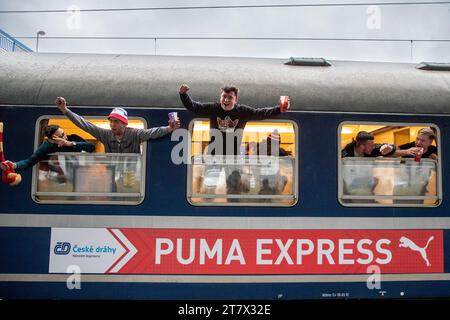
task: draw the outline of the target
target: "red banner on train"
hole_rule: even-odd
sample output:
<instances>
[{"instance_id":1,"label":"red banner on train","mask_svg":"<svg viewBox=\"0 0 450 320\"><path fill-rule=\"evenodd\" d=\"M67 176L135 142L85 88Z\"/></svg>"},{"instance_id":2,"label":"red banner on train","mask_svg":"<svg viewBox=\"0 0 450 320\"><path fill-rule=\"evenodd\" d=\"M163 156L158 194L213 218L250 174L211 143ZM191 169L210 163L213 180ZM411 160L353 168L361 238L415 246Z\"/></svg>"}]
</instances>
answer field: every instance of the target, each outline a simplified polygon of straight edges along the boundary
<instances>
[{"instance_id":1,"label":"red banner on train","mask_svg":"<svg viewBox=\"0 0 450 320\"><path fill-rule=\"evenodd\" d=\"M443 230L245 230L223 229L102 229L52 228L52 235L50 261L50 272L65 272L67 266L77 264L83 273L159 274L352 274L367 273L367 267L375 265L379 266L382 273L430 273L443 272Z\"/></svg>"}]
</instances>

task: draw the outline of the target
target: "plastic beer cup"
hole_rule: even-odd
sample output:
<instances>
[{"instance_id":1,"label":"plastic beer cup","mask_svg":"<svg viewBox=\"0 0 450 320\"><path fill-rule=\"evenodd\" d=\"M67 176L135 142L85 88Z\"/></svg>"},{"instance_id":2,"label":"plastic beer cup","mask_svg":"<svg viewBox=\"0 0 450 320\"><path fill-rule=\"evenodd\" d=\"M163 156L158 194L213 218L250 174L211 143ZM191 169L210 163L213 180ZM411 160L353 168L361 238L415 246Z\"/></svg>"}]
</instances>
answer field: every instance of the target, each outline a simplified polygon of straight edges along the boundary
<instances>
[{"instance_id":1,"label":"plastic beer cup","mask_svg":"<svg viewBox=\"0 0 450 320\"><path fill-rule=\"evenodd\" d=\"M171 112L167 115L169 116L169 120L172 121L176 121L178 119L177 112Z\"/></svg>"},{"instance_id":2,"label":"plastic beer cup","mask_svg":"<svg viewBox=\"0 0 450 320\"><path fill-rule=\"evenodd\" d=\"M280 111L282 112L286 112L288 107L289 101L289 96L280 96Z\"/></svg>"},{"instance_id":3,"label":"plastic beer cup","mask_svg":"<svg viewBox=\"0 0 450 320\"><path fill-rule=\"evenodd\" d=\"M420 162L421 160L421 159L423 152L423 148L420 148L420 152L416 153L416 154L414 158L414 159L416 162Z\"/></svg>"}]
</instances>

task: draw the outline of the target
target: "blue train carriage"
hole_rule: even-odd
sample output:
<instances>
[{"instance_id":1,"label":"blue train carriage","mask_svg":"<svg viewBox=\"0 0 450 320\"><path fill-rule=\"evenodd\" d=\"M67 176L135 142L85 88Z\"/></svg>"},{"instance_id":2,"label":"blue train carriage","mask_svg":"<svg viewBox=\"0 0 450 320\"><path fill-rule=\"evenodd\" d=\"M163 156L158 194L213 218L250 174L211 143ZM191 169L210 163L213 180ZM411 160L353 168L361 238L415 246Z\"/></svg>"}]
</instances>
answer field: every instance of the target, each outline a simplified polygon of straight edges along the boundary
<instances>
[{"instance_id":1,"label":"blue train carriage","mask_svg":"<svg viewBox=\"0 0 450 320\"><path fill-rule=\"evenodd\" d=\"M22 182L16 187L0 185L0 298L97 299L290 299L450 297L450 238L449 171L447 167L450 90L449 65L348 62L317 59L270 59L109 55L0 53L0 121L4 123L3 139L6 158L15 161L28 157L43 141L43 128L49 124L59 124L66 133L76 134L96 145L95 153L57 153L22 173ZM291 105L289 112L267 120L247 122L241 147L244 152L230 162L224 157L209 158L202 155L209 141L209 121L183 109L177 90L182 83L189 83L191 96L198 101L217 101L223 84L233 83L241 87L240 103L258 107L275 105L280 95L290 95ZM55 96L65 96L72 110L99 126L109 128L107 116L113 106L123 106L128 110L130 126L144 128L166 125L168 112L176 111L183 124L181 133L142 144L141 154L105 154L103 145L68 121L54 105ZM391 143L400 146L414 141L424 127L434 131L435 158L381 157L341 157L341 151L361 130L372 134L376 143ZM254 148L276 135L285 153L281 156L261 156Z\"/></svg>"}]
</instances>

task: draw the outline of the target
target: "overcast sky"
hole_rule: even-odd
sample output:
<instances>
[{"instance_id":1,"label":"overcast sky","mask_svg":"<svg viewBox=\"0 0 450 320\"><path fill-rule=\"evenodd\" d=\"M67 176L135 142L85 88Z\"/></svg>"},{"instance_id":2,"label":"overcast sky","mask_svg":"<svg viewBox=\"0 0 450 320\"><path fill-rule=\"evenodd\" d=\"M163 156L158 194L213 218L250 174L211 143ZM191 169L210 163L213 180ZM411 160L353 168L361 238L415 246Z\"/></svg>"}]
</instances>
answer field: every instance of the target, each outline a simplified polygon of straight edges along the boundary
<instances>
[{"instance_id":1,"label":"overcast sky","mask_svg":"<svg viewBox=\"0 0 450 320\"><path fill-rule=\"evenodd\" d=\"M157 37L259 37L334 38L429 40L450 40L450 4L433 4L435 5L345 6L270 8L254 8L136 11L96 12L29 13L0 13L0 28L13 36L36 36L36 31L43 30L47 33L39 41L39 52L61 52L137 54L180 55L267 57L285 58L293 56L316 57L338 60L355 60L409 62L431 61L450 62L450 41L442 42L423 41L403 42L284 40L163 40L67 40L45 39L54 36ZM267 4L346 3L367 3L376 1L334 0L301 0L297 1L237 0L233 1L219 0L187 1L177 0L155 1L131 0L85 0L81 1L47 0L0 0L0 10L27 10L68 9L74 6L80 9L197 6ZM36 39L18 39L35 50ZM395 2L395 0L379 0L379 2ZM418 0L403 0L407 2L418 2Z\"/></svg>"}]
</instances>

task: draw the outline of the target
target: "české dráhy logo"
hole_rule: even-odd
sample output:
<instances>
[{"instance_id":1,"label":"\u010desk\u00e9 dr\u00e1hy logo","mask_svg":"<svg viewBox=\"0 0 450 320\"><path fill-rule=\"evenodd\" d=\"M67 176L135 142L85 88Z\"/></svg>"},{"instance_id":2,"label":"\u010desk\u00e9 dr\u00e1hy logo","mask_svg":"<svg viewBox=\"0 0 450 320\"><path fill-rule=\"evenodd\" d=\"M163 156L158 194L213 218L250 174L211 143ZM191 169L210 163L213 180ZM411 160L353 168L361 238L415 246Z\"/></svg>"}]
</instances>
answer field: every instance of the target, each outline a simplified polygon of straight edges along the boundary
<instances>
[{"instance_id":1,"label":"\u010desk\u00e9 dr\u00e1hy logo","mask_svg":"<svg viewBox=\"0 0 450 320\"><path fill-rule=\"evenodd\" d=\"M71 244L68 242L57 242L57 243L54 249L54 253L57 255L65 255L69 254L71 248Z\"/></svg>"}]
</instances>

